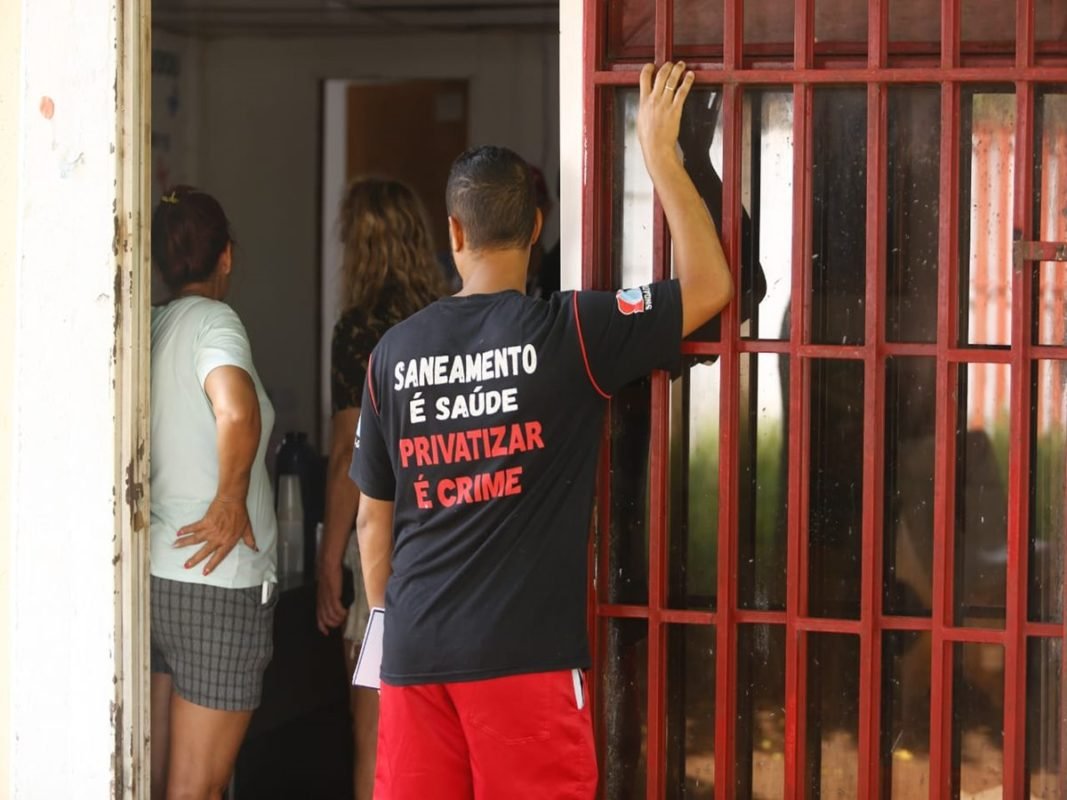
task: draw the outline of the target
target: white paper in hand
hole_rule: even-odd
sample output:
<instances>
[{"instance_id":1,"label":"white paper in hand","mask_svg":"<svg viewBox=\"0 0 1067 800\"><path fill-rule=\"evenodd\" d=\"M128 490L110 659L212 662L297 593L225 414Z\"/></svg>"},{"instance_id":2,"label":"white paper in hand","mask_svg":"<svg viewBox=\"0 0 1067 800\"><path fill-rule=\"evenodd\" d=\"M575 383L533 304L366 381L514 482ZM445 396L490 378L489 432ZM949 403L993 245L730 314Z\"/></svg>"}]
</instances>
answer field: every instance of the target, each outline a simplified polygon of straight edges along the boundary
<instances>
[{"instance_id":1,"label":"white paper in hand","mask_svg":"<svg viewBox=\"0 0 1067 800\"><path fill-rule=\"evenodd\" d=\"M370 610L369 618L360 650L359 656L352 679L352 685L375 689L380 689L380 676L383 648L384 618L384 608L375 607Z\"/></svg>"}]
</instances>

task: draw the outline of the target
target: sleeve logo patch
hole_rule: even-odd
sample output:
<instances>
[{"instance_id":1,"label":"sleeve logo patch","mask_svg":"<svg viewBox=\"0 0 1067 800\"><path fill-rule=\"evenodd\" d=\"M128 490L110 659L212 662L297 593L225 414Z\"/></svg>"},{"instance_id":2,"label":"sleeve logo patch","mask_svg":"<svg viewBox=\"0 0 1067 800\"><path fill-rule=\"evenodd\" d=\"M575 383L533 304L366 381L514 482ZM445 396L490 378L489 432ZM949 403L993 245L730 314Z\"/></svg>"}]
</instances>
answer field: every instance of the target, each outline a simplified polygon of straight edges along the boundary
<instances>
[{"instance_id":1,"label":"sleeve logo patch","mask_svg":"<svg viewBox=\"0 0 1067 800\"><path fill-rule=\"evenodd\" d=\"M361 437L361 429L362 415L361 413L357 420L357 424L354 443L354 448L359 449Z\"/></svg>"},{"instance_id":2,"label":"sleeve logo patch","mask_svg":"<svg viewBox=\"0 0 1067 800\"><path fill-rule=\"evenodd\" d=\"M617 308L624 315L630 315L642 313L652 308L652 299L650 287L646 285L641 287L619 290L616 295Z\"/></svg>"}]
</instances>

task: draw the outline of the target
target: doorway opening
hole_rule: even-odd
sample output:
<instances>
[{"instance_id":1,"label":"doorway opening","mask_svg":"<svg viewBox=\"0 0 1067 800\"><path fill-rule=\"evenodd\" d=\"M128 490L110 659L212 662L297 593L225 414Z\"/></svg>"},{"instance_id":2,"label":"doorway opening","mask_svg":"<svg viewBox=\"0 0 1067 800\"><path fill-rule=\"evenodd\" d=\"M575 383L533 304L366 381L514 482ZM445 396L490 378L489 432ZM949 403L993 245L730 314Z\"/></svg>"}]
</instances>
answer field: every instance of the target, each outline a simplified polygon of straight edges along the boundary
<instances>
[{"instance_id":1,"label":"doorway opening","mask_svg":"<svg viewBox=\"0 0 1067 800\"><path fill-rule=\"evenodd\" d=\"M414 187L427 207L439 250L447 248L442 197L448 165L467 144L494 143L510 147L542 170L557 210L559 180L559 6L557 2L429 3L404 0L370 8L358 3L325 4L316 0L247 3L153 0L151 203L173 184L192 184L216 196L231 219L237 244L233 284L228 300L248 330L254 362L276 411L272 453L286 431L303 432L323 457L329 433L329 337L339 312L338 205L347 179L365 173L400 179ZM283 591L276 611L274 656L265 678L263 705L254 718L238 762L230 798L350 797L352 756L347 688L340 634L324 638L315 627L314 565L305 559L305 581ZM545 230L551 245L558 239L558 215Z\"/></svg>"}]
</instances>

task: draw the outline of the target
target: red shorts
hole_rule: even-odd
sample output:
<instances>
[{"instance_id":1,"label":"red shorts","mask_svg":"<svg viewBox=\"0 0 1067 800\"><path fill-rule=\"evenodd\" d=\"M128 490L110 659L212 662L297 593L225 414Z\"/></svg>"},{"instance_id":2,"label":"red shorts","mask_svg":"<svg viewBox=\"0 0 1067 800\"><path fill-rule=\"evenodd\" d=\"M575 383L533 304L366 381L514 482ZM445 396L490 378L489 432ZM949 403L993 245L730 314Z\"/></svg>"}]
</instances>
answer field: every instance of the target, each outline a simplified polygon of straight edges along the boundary
<instances>
[{"instance_id":1,"label":"red shorts","mask_svg":"<svg viewBox=\"0 0 1067 800\"><path fill-rule=\"evenodd\" d=\"M397 687L381 683L377 761L374 798L380 800L590 800L595 796L598 775L590 712L580 670L519 675L479 681Z\"/></svg>"}]
</instances>

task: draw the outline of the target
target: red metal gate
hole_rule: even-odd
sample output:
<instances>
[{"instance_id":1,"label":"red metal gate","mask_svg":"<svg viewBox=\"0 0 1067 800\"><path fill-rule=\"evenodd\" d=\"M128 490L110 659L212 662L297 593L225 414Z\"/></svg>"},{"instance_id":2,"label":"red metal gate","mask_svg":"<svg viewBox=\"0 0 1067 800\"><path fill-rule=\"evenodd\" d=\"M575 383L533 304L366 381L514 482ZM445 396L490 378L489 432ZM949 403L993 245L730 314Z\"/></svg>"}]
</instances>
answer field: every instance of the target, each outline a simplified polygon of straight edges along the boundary
<instances>
[{"instance_id":1,"label":"red metal gate","mask_svg":"<svg viewBox=\"0 0 1067 800\"><path fill-rule=\"evenodd\" d=\"M1066 797L1064 658L1067 501L1067 250L1039 243L1067 241L1067 4L1059 0L869 0L778 0L585 0L585 197L584 286L606 288L666 277L671 272L669 234L642 167L633 129L639 64L683 57L698 74L682 126L686 164L716 218L741 292L719 321L686 342L680 375L660 374L615 396L605 434L590 595L604 797L766 798Z\"/></svg>"}]
</instances>

